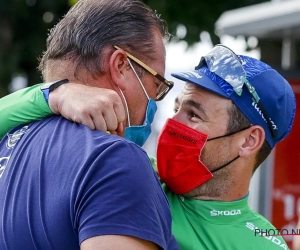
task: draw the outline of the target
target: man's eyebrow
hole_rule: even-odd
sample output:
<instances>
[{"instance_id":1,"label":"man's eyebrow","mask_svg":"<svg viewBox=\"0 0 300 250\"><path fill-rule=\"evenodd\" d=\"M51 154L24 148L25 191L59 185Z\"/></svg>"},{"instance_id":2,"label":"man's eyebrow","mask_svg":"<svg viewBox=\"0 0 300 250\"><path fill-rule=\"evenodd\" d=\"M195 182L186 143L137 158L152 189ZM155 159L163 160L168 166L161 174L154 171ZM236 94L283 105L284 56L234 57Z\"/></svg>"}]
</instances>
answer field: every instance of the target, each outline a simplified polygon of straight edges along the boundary
<instances>
[{"instance_id":1,"label":"man's eyebrow","mask_svg":"<svg viewBox=\"0 0 300 250\"><path fill-rule=\"evenodd\" d=\"M193 100L189 99L189 100L184 101L184 105L188 105L189 106L194 107L200 111L203 115L207 117L207 115L205 110L201 104Z\"/></svg>"},{"instance_id":2,"label":"man's eyebrow","mask_svg":"<svg viewBox=\"0 0 300 250\"><path fill-rule=\"evenodd\" d=\"M201 112L207 119L207 115L205 110L201 104L191 99L187 100L184 100L182 104L180 105L184 105L194 107L200 111L198 112ZM176 97L174 102L175 103L173 104L178 106L180 103L179 99L180 98Z\"/></svg>"}]
</instances>

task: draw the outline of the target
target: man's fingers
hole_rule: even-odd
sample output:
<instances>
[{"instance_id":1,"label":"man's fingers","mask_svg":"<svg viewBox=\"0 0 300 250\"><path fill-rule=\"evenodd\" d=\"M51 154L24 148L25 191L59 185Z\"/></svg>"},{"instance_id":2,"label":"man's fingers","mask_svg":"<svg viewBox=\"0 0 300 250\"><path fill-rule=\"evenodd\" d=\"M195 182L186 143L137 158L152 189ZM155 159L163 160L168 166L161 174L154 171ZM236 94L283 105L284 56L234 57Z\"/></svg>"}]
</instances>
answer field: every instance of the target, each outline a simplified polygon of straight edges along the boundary
<instances>
[{"instance_id":1,"label":"man's fingers","mask_svg":"<svg viewBox=\"0 0 300 250\"><path fill-rule=\"evenodd\" d=\"M117 134L118 135L122 137L124 137L124 132L125 134L123 122L120 122L118 125L116 132Z\"/></svg>"},{"instance_id":2,"label":"man's fingers","mask_svg":"<svg viewBox=\"0 0 300 250\"><path fill-rule=\"evenodd\" d=\"M80 124L82 124L93 130L95 130L95 125L92 118L89 116L85 116L83 119L81 116L81 118L74 116L71 118L70 119L70 120Z\"/></svg>"},{"instance_id":3,"label":"man's fingers","mask_svg":"<svg viewBox=\"0 0 300 250\"><path fill-rule=\"evenodd\" d=\"M70 84L72 83L60 86L57 90L52 92L51 106L53 111L75 122L83 124L87 126L91 129L95 129L103 131L115 131L116 134L123 135L123 127L118 124L125 121L125 112L121 98L115 91L108 89L104 89L96 87L91 87L79 84Z\"/></svg>"},{"instance_id":4,"label":"man's fingers","mask_svg":"<svg viewBox=\"0 0 300 250\"><path fill-rule=\"evenodd\" d=\"M109 130L107 126L107 124L101 113L95 118L94 116L90 116L89 120L91 120L91 124L92 123L94 127L93 129L99 130L100 131L104 131L104 132ZM85 124L85 120L84 119L83 124L88 126L91 130L92 129L89 125Z\"/></svg>"},{"instance_id":5,"label":"man's fingers","mask_svg":"<svg viewBox=\"0 0 300 250\"><path fill-rule=\"evenodd\" d=\"M126 121L125 120L125 110L122 102L119 96L118 97L119 100L116 100L113 105L115 114L116 114L117 119L118 123Z\"/></svg>"},{"instance_id":6,"label":"man's fingers","mask_svg":"<svg viewBox=\"0 0 300 250\"><path fill-rule=\"evenodd\" d=\"M118 125L119 123L124 121L125 119L125 111L121 100L119 96L116 92L111 91L110 94L103 98L101 104L101 108L99 105L99 109L100 107L102 111L102 116L106 124L107 130L110 131L117 131ZM96 129L98 129L98 124L97 120L99 119L98 116L94 117L95 121ZM123 132L122 127L121 125L118 132L112 134L122 134Z\"/></svg>"},{"instance_id":7,"label":"man's fingers","mask_svg":"<svg viewBox=\"0 0 300 250\"><path fill-rule=\"evenodd\" d=\"M117 129L112 131L108 131L112 134L117 135L123 137L124 137L124 128L123 123L119 123Z\"/></svg>"},{"instance_id":8,"label":"man's fingers","mask_svg":"<svg viewBox=\"0 0 300 250\"><path fill-rule=\"evenodd\" d=\"M110 131L115 131L117 129L118 123L117 118L112 106L109 107L111 108L104 109L102 113L102 116L106 124L107 130Z\"/></svg>"}]
</instances>

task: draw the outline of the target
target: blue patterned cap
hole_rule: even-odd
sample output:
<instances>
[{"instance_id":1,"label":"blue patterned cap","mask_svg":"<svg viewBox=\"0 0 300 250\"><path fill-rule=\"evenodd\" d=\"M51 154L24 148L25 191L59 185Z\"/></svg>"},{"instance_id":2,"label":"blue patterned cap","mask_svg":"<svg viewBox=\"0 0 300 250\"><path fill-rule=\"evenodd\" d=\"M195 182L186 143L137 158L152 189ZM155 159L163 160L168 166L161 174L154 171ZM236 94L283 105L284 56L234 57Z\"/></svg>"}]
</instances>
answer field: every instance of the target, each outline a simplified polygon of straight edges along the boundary
<instances>
[{"instance_id":1,"label":"blue patterned cap","mask_svg":"<svg viewBox=\"0 0 300 250\"><path fill-rule=\"evenodd\" d=\"M289 83L275 70L268 65L256 59L246 56L239 56L246 74L246 78L255 89L260 98L260 100L269 116L276 133L275 137L273 137L266 121L261 111L257 105L253 100L253 98L249 91L244 90L240 96L235 92L230 84L214 73L210 71L206 65L196 70L192 71L172 74L172 76L181 80L193 83L207 90L224 97L232 100L235 104L253 125L259 125L264 128L266 136L266 140L271 147L272 148L287 136L291 130L292 124L294 119L296 107L296 102L294 93Z\"/></svg>"}]
</instances>

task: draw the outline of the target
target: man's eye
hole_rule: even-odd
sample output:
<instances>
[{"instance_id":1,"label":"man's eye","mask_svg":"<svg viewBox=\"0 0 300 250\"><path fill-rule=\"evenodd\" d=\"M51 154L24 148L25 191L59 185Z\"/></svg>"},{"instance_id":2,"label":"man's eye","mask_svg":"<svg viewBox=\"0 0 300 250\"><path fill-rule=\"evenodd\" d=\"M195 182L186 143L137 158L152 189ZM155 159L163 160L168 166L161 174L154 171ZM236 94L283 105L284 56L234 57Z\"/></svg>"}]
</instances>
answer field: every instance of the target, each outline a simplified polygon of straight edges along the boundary
<instances>
[{"instance_id":1,"label":"man's eye","mask_svg":"<svg viewBox=\"0 0 300 250\"><path fill-rule=\"evenodd\" d=\"M192 112L190 112L190 116L193 118L200 118L196 113Z\"/></svg>"},{"instance_id":2,"label":"man's eye","mask_svg":"<svg viewBox=\"0 0 300 250\"><path fill-rule=\"evenodd\" d=\"M157 88L159 89L160 85L160 83L156 82L154 82Z\"/></svg>"}]
</instances>

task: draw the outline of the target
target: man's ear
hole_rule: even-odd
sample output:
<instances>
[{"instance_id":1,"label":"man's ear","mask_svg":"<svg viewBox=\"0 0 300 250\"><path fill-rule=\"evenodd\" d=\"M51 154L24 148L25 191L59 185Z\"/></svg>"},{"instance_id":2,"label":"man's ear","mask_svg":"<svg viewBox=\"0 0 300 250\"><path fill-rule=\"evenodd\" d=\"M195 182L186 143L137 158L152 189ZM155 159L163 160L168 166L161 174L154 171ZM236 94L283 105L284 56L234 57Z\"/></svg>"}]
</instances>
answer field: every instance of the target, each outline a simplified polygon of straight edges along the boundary
<instances>
[{"instance_id":1,"label":"man's ear","mask_svg":"<svg viewBox=\"0 0 300 250\"><path fill-rule=\"evenodd\" d=\"M109 62L109 66L112 80L121 90L124 90L126 87L126 75L128 71L130 68L127 58L127 56L125 52L121 50L118 50L114 51L110 58Z\"/></svg>"},{"instance_id":2,"label":"man's ear","mask_svg":"<svg viewBox=\"0 0 300 250\"><path fill-rule=\"evenodd\" d=\"M239 154L242 157L248 157L254 154L255 155L259 150L262 146L265 140L265 134L264 130L261 126L255 125L253 126L252 126L248 129L244 131L242 141L240 141L241 145L240 149Z\"/></svg>"}]
</instances>

